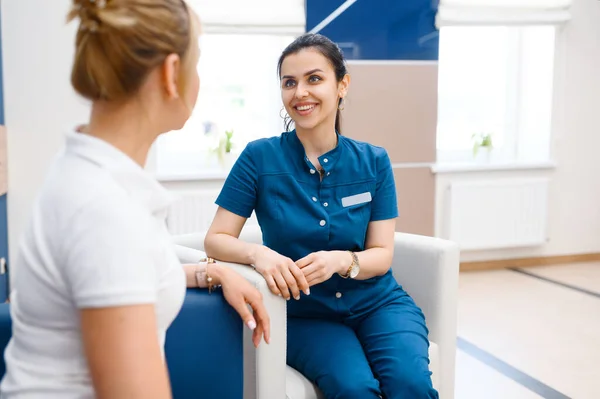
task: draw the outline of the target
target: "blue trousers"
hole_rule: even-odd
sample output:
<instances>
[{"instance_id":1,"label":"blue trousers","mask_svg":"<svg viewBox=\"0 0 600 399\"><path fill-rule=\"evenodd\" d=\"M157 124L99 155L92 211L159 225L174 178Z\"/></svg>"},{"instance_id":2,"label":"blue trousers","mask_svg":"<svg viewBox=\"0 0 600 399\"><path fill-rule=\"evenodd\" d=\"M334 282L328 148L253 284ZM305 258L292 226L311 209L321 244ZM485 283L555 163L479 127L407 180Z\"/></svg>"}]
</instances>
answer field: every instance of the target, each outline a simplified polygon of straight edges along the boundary
<instances>
[{"instance_id":1,"label":"blue trousers","mask_svg":"<svg viewBox=\"0 0 600 399\"><path fill-rule=\"evenodd\" d=\"M382 306L360 315L352 315L337 319L325 319L288 317L287 363L318 386L327 399L369 399L373 398L396 399L438 399L438 393L432 386L428 354L429 341L424 315L409 296L405 294L396 298Z\"/></svg>"}]
</instances>

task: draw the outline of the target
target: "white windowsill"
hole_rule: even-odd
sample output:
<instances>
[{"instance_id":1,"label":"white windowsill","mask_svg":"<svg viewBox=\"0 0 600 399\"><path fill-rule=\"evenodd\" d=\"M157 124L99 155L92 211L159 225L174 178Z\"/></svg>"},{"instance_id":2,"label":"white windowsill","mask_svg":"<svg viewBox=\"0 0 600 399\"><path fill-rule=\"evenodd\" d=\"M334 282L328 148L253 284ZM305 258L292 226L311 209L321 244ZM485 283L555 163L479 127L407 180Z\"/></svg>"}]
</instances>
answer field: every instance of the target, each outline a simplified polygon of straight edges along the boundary
<instances>
[{"instance_id":1,"label":"white windowsill","mask_svg":"<svg viewBox=\"0 0 600 399\"><path fill-rule=\"evenodd\" d=\"M229 170L214 170L210 171L204 172L187 173L165 174L155 174L155 178L160 182L192 181L224 181L227 177L229 173Z\"/></svg>"},{"instance_id":2,"label":"white windowsill","mask_svg":"<svg viewBox=\"0 0 600 399\"><path fill-rule=\"evenodd\" d=\"M451 173L474 172L501 171L532 170L556 169L557 164L553 161L538 161L534 162L524 161L511 161L513 162L491 163L487 164L467 163L436 163L431 166L431 170L433 174Z\"/></svg>"},{"instance_id":3,"label":"white windowsill","mask_svg":"<svg viewBox=\"0 0 600 399\"><path fill-rule=\"evenodd\" d=\"M459 163L455 162L451 163L435 163L431 165L431 171L435 174L462 173L500 171L537 170L548 170L555 169L557 165L552 161L539 161L535 162L519 161L495 163L484 164L468 163ZM193 181L224 181L229 174L229 170L211 170L213 171L201 172L166 174L155 174L155 178L160 182Z\"/></svg>"}]
</instances>

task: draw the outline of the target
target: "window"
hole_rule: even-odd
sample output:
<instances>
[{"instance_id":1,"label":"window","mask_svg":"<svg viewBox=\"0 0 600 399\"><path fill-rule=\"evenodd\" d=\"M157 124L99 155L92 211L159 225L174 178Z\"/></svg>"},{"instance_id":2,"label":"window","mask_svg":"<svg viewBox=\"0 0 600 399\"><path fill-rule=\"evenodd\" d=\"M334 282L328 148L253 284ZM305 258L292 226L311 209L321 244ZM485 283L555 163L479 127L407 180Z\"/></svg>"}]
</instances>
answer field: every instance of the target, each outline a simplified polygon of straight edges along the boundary
<instances>
[{"instance_id":1,"label":"window","mask_svg":"<svg viewBox=\"0 0 600 399\"><path fill-rule=\"evenodd\" d=\"M282 51L298 35L305 31L305 0L257 0L250 2L243 0L188 0L188 4L200 15L203 33L200 41L201 55L198 67L200 78L200 90L196 107L183 129L160 136L153 148L149 169L154 171L159 179L167 179L173 177L224 177L239 154L248 142L258 138L279 135L283 129L283 122L279 115L282 106L276 69L278 59ZM227 147L226 132L232 132L233 151L227 153L218 150Z\"/></svg>"},{"instance_id":2,"label":"window","mask_svg":"<svg viewBox=\"0 0 600 399\"><path fill-rule=\"evenodd\" d=\"M438 162L470 162L474 160L472 135L477 134L491 134L494 148L491 152L491 160L497 162L521 160L528 161L548 160L549 156L550 141L555 33L555 26L448 26L440 29L437 141Z\"/></svg>"},{"instance_id":3,"label":"window","mask_svg":"<svg viewBox=\"0 0 600 399\"><path fill-rule=\"evenodd\" d=\"M156 169L159 176L196 175L219 175L227 172L237 156L249 141L259 138L279 135L283 129L283 122L279 115L281 104L278 78L276 68L278 59L282 51L295 37L290 36L268 35L216 34L205 34L201 39L200 45L202 52L199 63L200 89L198 100L192 115L182 130L160 136L156 145ZM225 140L225 131L233 131L232 139L233 147L230 154L219 154L218 149L220 140Z\"/></svg>"}]
</instances>

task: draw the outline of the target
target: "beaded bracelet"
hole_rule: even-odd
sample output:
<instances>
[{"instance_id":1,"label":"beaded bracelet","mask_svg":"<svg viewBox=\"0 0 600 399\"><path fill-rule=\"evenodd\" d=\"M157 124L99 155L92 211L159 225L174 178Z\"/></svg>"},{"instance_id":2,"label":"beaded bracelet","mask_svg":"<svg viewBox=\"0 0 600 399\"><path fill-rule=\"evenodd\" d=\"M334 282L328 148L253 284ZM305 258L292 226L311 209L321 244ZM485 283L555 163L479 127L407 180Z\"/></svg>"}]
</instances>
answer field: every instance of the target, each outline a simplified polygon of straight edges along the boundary
<instances>
[{"instance_id":1,"label":"beaded bracelet","mask_svg":"<svg viewBox=\"0 0 600 399\"><path fill-rule=\"evenodd\" d=\"M208 287L209 293L212 293L215 287L212 282L214 280L213 279L209 272L209 265L212 264L216 263L214 259L212 258L207 258L206 273L206 279Z\"/></svg>"},{"instance_id":2,"label":"beaded bracelet","mask_svg":"<svg viewBox=\"0 0 600 399\"><path fill-rule=\"evenodd\" d=\"M212 258L204 258L199 260L199 264L196 270L195 274L198 287L203 288L207 288L211 294L217 286L214 285L212 276L210 275L209 266L211 264L216 264L215 260ZM205 268L202 268L200 265L201 262L206 262Z\"/></svg>"}]
</instances>

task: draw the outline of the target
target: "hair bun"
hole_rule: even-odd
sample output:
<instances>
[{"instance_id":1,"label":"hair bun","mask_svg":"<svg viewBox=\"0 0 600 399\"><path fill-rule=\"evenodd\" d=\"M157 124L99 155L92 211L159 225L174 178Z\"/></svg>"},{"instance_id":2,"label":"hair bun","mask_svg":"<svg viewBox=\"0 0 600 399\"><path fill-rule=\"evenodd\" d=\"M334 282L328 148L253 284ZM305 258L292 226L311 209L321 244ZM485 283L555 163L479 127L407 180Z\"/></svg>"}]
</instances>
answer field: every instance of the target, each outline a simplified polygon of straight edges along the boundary
<instances>
[{"instance_id":1,"label":"hair bun","mask_svg":"<svg viewBox=\"0 0 600 399\"><path fill-rule=\"evenodd\" d=\"M96 32L100 26L101 20L99 16L99 11L104 9L106 6L107 0L74 0L72 8L68 16L68 21L71 21L72 19L79 18L80 22L80 30L87 30L91 32Z\"/></svg>"},{"instance_id":2,"label":"hair bun","mask_svg":"<svg viewBox=\"0 0 600 399\"><path fill-rule=\"evenodd\" d=\"M125 99L137 93L150 71L161 65L169 54L176 54L188 64L196 59L192 51L197 45L196 33L197 29L183 0L72 0L67 21L78 20L79 27L75 41L76 50L71 75L71 81L74 88L83 97L93 101Z\"/></svg>"},{"instance_id":3,"label":"hair bun","mask_svg":"<svg viewBox=\"0 0 600 399\"><path fill-rule=\"evenodd\" d=\"M68 16L68 22L78 17L80 21L80 30L94 32L106 27L115 28L126 28L135 25L135 19L128 13L127 8L110 0L74 0L73 6Z\"/></svg>"}]
</instances>

